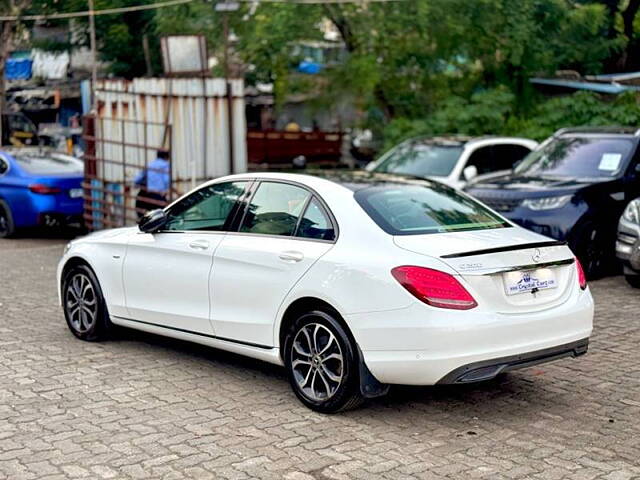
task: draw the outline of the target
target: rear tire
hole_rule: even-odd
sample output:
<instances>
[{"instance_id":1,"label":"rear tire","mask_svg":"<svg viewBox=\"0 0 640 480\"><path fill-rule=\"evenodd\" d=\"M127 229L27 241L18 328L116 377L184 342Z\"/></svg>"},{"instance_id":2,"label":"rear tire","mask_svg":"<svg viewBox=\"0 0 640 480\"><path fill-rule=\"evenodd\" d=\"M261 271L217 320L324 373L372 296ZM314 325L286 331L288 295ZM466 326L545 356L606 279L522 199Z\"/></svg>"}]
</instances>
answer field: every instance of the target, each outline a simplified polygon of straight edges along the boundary
<instances>
[{"instance_id":1,"label":"rear tire","mask_svg":"<svg viewBox=\"0 0 640 480\"><path fill-rule=\"evenodd\" d=\"M100 285L93 271L86 265L81 264L73 267L64 275L62 286L62 300L64 313L67 324L72 333L79 339L87 341L98 341L107 338L112 327Z\"/></svg>"},{"instance_id":2,"label":"rear tire","mask_svg":"<svg viewBox=\"0 0 640 480\"><path fill-rule=\"evenodd\" d=\"M331 313L319 310L315 310L304 314L294 321L286 337L284 352L284 361L293 391L302 403L312 410L323 413L335 413L355 408L364 401L359 389L359 366L356 346L342 326Z\"/></svg>"},{"instance_id":3,"label":"rear tire","mask_svg":"<svg viewBox=\"0 0 640 480\"><path fill-rule=\"evenodd\" d=\"M640 275L625 275L625 278L627 282L631 287L636 288L640 288Z\"/></svg>"},{"instance_id":4,"label":"rear tire","mask_svg":"<svg viewBox=\"0 0 640 480\"><path fill-rule=\"evenodd\" d=\"M15 227L10 209L6 203L0 200L0 238L8 238L12 236L15 231Z\"/></svg>"}]
</instances>

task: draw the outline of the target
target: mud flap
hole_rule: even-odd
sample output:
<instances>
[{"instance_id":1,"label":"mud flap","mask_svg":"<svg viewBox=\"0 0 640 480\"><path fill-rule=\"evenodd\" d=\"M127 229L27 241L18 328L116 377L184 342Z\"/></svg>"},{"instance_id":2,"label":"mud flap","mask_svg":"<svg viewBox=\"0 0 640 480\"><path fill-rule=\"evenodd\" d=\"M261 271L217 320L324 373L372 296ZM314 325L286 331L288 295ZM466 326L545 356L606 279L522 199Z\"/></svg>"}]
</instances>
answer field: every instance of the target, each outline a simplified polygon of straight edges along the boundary
<instances>
[{"instance_id":1,"label":"mud flap","mask_svg":"<svg viewBox=\"0 0 640 480\"><path fill-rule=\"evenodd\" d=\"M358 345L360 389L362 395L366 398L374 398L386 395L389 391L390 385L381 383L375 378L364 362L364 358L360 348Z\"/></svg>"}]
</instances>

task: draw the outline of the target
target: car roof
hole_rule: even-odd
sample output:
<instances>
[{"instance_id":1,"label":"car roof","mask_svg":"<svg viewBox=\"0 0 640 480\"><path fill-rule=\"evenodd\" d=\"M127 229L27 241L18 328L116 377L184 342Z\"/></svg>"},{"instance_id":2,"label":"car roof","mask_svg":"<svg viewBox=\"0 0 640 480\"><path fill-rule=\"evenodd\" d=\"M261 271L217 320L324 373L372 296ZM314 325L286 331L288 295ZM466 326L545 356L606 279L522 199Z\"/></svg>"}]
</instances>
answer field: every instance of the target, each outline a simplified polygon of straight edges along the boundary
<instances>
[{"instance_id":1,"label":"car roof","mask_svg":"<svg viewBox=\"0 0 640 480\"><path fill-rule=\"evenodd\" d=\"M497 141L531 142L536 143L534 140L522 137L518 137L491 135L472 136L455 134L455 135L422 136L411 138L401 143L416 144L427 144L453 146L463 146L467 144L472 144L478 142L483 142L492 140Z\"/></svg>"},{"instance_id":2,"label":"car roof","mask_svg":"<svg viewBox=\"0 0 640 480\"><path fill-rule=\"evenodd\" d=\"M633 127L627 127L609 126L607 127L580 127L562 128L554 133L553 137L561 137L559 136L568 137L574 137L581 136L579 137L599 136L636 138L640 138L640 129Z\"/></svg>"},{"instance_id":3,"label":"car roof","mask_svg":"<svg viewBox=\"0 0 640 480\"><path fill-rule=\"evenodd\" d=\"M355 192L367 188L377 186L407 185L430 186L437 182L422 178L396 174L370 172L363 170L339 169L324 170L318 169L310 173L306 173L252 172L224 177L215 180L215 182L248 179L280 180L300 183L311 188L320 188L328 184L341 186Z\"/></svg>"}]
</instances>

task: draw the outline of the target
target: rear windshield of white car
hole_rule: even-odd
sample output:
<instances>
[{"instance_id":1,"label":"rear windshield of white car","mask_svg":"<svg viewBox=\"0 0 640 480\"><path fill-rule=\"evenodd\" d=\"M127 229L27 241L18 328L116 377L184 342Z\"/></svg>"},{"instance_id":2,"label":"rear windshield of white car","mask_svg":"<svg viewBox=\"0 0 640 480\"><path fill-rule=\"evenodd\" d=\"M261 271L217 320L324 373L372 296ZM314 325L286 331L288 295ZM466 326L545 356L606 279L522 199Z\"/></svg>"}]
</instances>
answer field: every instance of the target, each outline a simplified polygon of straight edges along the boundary
<instances>
[{"instance_id":1,"label":"rear windshield of white car","mask_svg":"<svg viewBox=\"0 0 640 480\"><path fill-rule=\"evenodd\" d=\"M502 228L511 226L505 219L487 209L478 203L448 187L435 184L431 186L417 186L401 185L369 187L355 192L355 199L373 220L386 232L393 235L410 235Z\"/></svg>"}]
</instances>

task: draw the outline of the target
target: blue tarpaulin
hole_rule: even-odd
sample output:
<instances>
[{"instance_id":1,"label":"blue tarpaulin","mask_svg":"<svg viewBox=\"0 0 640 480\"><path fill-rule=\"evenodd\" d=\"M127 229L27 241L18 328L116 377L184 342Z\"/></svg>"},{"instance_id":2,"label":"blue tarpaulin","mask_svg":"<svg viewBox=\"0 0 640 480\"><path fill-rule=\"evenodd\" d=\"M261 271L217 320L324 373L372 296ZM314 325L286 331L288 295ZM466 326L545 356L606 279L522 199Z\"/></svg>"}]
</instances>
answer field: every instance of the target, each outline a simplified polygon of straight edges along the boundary
<instances>
[{"instance_id":1,"label":"blue tarpaulin","mask_svg":"<svg viewBox=\"0 0 640 480\"><path fill-rule=\"evenodd\" d=\"M302 61L298 66L297 70L301 73L310 74L318 74L323 69L323 65L315 62L307 61Z\"/></svg>"},{"instance_id":2,"label":"blue tarpaulin","mask_svg":"<svg viewBox=\"0 0 640 480\"><path fill-rule=\"evenodd\" d=\"M33 61L28 58L9 58L6 63L5 76L6 80L26 80L31 78L32 74L32 69Z\"/></svg>"}]
</instances>

